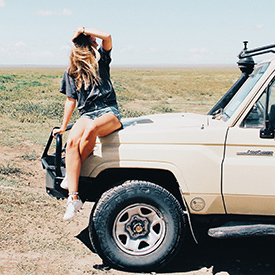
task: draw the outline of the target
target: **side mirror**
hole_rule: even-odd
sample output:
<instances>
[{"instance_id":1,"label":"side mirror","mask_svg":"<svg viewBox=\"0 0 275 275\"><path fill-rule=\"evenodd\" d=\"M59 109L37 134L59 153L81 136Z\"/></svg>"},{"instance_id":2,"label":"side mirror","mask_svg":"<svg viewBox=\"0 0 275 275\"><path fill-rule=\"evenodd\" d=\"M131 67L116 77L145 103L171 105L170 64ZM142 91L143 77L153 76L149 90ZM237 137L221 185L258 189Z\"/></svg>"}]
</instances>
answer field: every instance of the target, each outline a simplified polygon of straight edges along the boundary
<instances>
[{"instance_id":1,"label":"side mirror","mask_svg":"<svg viewBox=\"0 0 275 275\"><path fill-rule=\"evenodd\" d=\"M268 118L266 118L265 128L261 129L260 134L260 138L267 138L272 139L274 138L275 122L275 104L273 104L272 106L271 104L270 112Z\"/></svg>"}]
</instances>

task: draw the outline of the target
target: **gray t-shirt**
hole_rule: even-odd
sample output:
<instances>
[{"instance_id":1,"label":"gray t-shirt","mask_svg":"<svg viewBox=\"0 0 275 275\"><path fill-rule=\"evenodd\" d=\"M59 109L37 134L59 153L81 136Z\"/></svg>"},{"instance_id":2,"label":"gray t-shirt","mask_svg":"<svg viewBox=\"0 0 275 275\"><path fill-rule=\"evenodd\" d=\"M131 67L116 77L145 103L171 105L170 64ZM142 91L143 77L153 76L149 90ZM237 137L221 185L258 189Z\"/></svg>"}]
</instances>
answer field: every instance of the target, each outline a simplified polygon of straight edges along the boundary
<instances>
[{"instance_id":1,"label":"gray t-shirt","mask_svg":"<svg viewBox=\"0 0 275 275\"><path fill-rule=\"evenodd\" d=\"M77 100L78 104L77 107L81 115L87 112L90 112L104 107L105 106L117 106L117 102L116 97L112 83L110 79L110 69L111 55L110 57L111 50L107 51L100 47L99 52L101 56L100 60L98 61L99 67L99 73L101 80L100 84L92 83L85 91L84 86L79 90L77 91L74 80L68 73L68 69L64 72L62 81L61 82L60 92L67 95L67 96Z\"/></svg>"}]
</instances>

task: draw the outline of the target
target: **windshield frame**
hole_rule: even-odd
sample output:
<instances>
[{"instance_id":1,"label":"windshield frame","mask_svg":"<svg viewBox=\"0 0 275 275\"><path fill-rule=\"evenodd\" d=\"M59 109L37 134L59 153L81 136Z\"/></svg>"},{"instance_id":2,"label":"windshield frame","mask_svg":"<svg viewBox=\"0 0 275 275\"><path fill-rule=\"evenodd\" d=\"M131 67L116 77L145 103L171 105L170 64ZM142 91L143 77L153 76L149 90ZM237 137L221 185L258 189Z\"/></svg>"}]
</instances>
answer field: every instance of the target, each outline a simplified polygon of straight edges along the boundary
<instances>
[{"instance_id":1,"label":"windshield frame","mask_svg":"<svg viewBox=\"0 0 275 275\"><path fill-rule=\"evenodd\" d=\"M241 104L247 97L252 90L262 77L270 65L270 62L264 62L255 67L255 68L252 73L240 88L238 91L221 112L221 119L225 121L228 121L233 115L239 107Z\"/></svg>"}]
</instances>

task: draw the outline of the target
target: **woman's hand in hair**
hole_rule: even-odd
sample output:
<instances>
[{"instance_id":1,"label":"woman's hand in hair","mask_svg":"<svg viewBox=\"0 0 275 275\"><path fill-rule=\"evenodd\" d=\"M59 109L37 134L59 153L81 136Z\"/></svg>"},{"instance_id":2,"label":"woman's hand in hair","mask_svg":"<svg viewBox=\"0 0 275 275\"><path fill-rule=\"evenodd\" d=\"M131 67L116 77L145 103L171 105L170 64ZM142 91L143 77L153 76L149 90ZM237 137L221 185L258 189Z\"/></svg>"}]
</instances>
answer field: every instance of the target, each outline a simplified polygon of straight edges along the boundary
<instances>
[{"instance_id":1,"label":"woman's hand in hair","mask_svg":"<svg viewBox=\"0 0 275 275\"><path fill-rule=\"evenodd\" d=\"M98 38L102 39L102 47L107 51L111 50L112 48L112 41L111 36L109 33L96 29L92 28L80 27L76 30L75 31L72 40L73 41L76 37L82 33L86 34L91 36L92 41L96 39L94 38Z\"/></svg>"},{"instance_id":2,"label":"woman's hand in hair","mask_svg":"<svg viewBox=\"0 0 275 275\"><path fill-rule=\"evenodd\" d=\"M75 38L76 38L82 33L84 32L82 31L86 29L84 27L80 27L74 31L72 39L72 42L74 42Z\"/></svg>"}]
</instances>

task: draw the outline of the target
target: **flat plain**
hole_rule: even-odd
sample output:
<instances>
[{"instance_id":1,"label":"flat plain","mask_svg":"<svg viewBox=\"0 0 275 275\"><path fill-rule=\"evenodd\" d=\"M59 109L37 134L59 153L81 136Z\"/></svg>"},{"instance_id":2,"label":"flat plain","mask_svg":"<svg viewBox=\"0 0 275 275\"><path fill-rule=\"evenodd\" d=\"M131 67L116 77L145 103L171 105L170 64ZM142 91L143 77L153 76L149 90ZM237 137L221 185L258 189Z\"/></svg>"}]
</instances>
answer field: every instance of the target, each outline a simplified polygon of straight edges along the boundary
<instances>
[{"instance_id":1,"label":"flat plain","mask_svg":"<svg viewBox=\"0 0 275 275\"><path fill-rule=\"evenodd\" d=\"M52 128L60 125L62 119L65 96L59 93L59 85L65 68L5 68L0 70L0 256L0 274L126 274L128 273L104 267L99 257L92 253L78 238L80 232L87 227L92 204L86 203L83 211L72 220L68 222L63 222L62 218L65 208L65 201L55 199L48 196L45 191L45 173L42 169L40 158ZM111 72L112 79L117 96L122 117L132 117L150 114L173 112L184 112L207 113L215 103L230 87L236 81L240 74L237 68L114 68ZM226 243L207 242L199 248L188 248L187 253L184 249L162 274L218 274L214 272L227 271L223 274L275 274L268 273L271 269L270 261L268 257L259 260L243 257L241 255L229 257L228 253L234 250L232 241L228 246L229 252L225 253L225 258L214 258L221 257L219 252L221 245ZM79 113L75 112L71 122L77 119ZM249 243L240 243L250 250ZM249 252L244 250L244 255Z\"/></svg>"}]
</instances>

